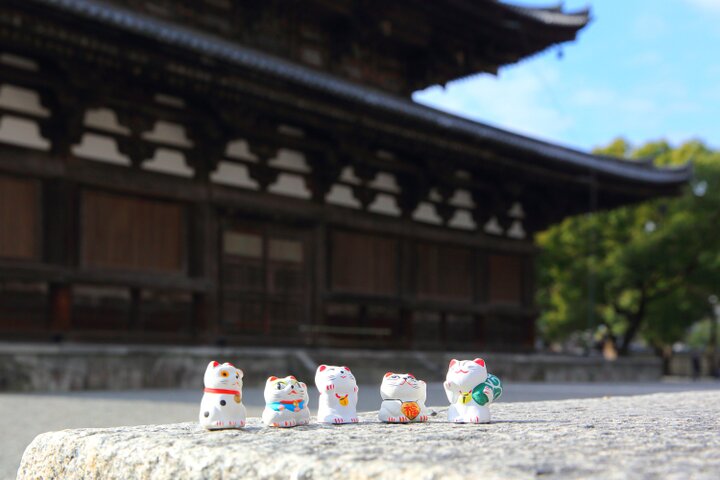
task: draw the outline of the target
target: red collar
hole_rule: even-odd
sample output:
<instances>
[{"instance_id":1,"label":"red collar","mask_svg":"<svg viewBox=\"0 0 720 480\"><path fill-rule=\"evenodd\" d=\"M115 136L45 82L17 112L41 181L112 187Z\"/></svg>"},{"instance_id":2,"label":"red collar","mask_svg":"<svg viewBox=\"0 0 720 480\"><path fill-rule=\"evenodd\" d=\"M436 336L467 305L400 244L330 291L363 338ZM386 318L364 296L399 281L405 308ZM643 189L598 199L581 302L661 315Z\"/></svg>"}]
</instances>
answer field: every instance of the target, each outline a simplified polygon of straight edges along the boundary
<instances>
[{"instance_id":1,"label":"red collar","mask_svg":"<svg viewBox=\"0 0 720 480\"><path fill-rule=\"evenodd\" d=\"M240 391L236 390L222 389L208 388L204 388L204 392L207 393L223 394L240 395Z\"/></svg>"},{"instance_id":2,"label":"red collar","mask_svg":"<svg viewBox=\"0 0 720 480\"><path fill-rule=\"evenodd\" d=\"M288 405L293 404L294 404L302 402L303 401L299 399L297 400L282 400L277 403Z\"/></svg>"}]
</instances>

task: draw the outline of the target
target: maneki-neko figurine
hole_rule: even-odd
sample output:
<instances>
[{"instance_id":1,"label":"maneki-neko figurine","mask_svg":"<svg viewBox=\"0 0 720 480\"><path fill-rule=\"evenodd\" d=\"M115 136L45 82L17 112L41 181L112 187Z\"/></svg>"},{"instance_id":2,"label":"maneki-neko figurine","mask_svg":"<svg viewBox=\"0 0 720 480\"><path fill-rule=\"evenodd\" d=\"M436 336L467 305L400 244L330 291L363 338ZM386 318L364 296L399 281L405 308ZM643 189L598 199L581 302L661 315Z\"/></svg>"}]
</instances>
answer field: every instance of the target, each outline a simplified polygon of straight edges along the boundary
<instances>
[{"instance_id":1,"label":"maneki-neko figurine","mask_svg":"<svg viewBox=\"0 0 720 480\"><path fill-rule=\"evenodd\" d=\"M215 360L208 364L204 377L204 392L201 402L199 417L199 423L204 427L210 430L237 428L244 428L246 421L246 410L242 402L243 371L228 363L221 364Z\"/></svg>"},{"instance_id":2,"label":"maneki-neko figurine","mask_svg":"<svg viewBox=\"0 0 720 480\"><path fill-rule=\"evenodd\" d=\"M444 386L450 405L448 412L448 421L458 423L490 423L490 412L488 405L499 398L502 393L502 386L499 378L487 373L486 365L484 359L476 358L477 359L459 361L455 359L451 360Z\"/></svg>"},{"instance_id":3,"label":"maneki-neko figurine","mask_svg":"<svg viewBox=\"0 0 720 480\"><path fill-rule=\"evenodd\" d=\"M425 405L427 388L425 382L417 379L410 373L401 373L387 372L383 379L380 390L383 401L378 414L379 420L386 423L426 422L428 418L428 411Z\"/></svg>"},{"instance_id":4,"label":"maneki-neko figurine","mask_svg":"<svg viewBox=\"0 0 720 480\"><path fill-rule=\"evenodd\" d=\"M348 367L320 365L316 371L315 382L320 394L317 421L321 423L339 424L352 423L358 423L359 419L356 410L359 389L354 376Z\"/></svg>"},{"instance_id":5,"label":"maneki-neko figurine","mask_svg":"<svg viewBox=\"0 0 720 480\"><path fill-rule=\"evenodd\" d=\"M262 414L262 421L267 426L283 428L309 424L310 414L308 406L309 398L306 384L298 381L293 375L282 378L272 376L267 379L264 395L266 405Z\"/></svg>"}]
</instances>

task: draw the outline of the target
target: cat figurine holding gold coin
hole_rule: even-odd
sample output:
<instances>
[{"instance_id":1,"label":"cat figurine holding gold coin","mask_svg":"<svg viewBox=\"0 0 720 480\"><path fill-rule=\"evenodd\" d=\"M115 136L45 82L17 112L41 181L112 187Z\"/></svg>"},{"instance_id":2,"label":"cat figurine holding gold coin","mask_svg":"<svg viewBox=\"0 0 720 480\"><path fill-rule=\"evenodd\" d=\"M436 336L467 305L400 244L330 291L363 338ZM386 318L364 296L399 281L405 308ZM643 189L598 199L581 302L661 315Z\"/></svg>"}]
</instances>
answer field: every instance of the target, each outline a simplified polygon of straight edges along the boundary
<instances>
[{"instance_id":1,"label":"cat figurine holding gold coin","mask_svg":"<svg viewBox=\"0 0 720 480\"><path fill-rule=\"evenodd\" d=\"M448 412L448 421L458 423L489 423L491 418L488 405L502 396L502 386L499 378L488 373L484 359L476 358L477 359L460 361L455 359L451 360L444 386L450 405Z\"/></svg>"},{"instance_id":2,"label":"cat figurine holding gold coin","mask_svg":"<svg viewBox=\"0 0 720 480\"><path fill-rule=\"evenodd\" d=\"M267 379L264 395L266 405L262 415L262 420L265 425L275 427L291 427L308 424L310 419L308 404L309 398L306 384L298 381L293 375L282 378L272 376Z\"/></svg>"},{"instance_id":3,"label":"cat figurine holding gold coin","mask_svg":"<svg viewBox=\"0 0 720 480\"><path fill-rule=\"evenodd\" d=\"M428 411L425 405L426 395L426 382L417 379L410 373L399 374L392 372L386 372L381 385L381 396L383 400L378 415L380 421L387 423L426 422L428 418Z\"/></svg>"},{"instance_id":4,"label":"cat figurine holding gold coin","mask_svg":"<svg viewBox=\"0 0 720 480\"><path fill-rule=\"evenodd\" d=\"M200 425L210 430L234 428L241 428L245 426L246 420L246 410L242 402L243 372L229 363L221 363L213 361L208 364L204 377L204 392L201 402L199 420Z\"/></svg>"},{"instance_id":5,"label":"cat figurine holding gold coin","mask_svg":"<svg viewBox=\"0 0 720 480\"><path fill-rule=\"evenodd\" d=\"M321 423L341 424L350 423L358 423L359 419L356 410L359 389L354 376L348 367L320 365L316 371L315 382L320 394L317 421Z\"/></svg>"}]
</instances>

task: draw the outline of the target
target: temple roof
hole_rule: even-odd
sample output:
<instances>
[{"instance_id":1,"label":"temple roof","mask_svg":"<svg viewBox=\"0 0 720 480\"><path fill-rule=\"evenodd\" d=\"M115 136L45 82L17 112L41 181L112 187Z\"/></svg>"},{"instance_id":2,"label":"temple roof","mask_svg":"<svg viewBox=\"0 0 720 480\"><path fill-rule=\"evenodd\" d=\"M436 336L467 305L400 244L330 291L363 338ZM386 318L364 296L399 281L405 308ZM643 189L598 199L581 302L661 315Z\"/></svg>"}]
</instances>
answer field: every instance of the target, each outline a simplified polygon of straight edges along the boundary
<instances>
[{"instance_id":1,"label":"temple roof","mask_svg":"<svg viewBox=\"0 0 720 480\"><path fill-rule=\"evenodd\" d=\"M359 108L373 111L444 132L448 135L455 135L492 145L529 165L541 165L546 168L593 173L603 177L663 188L679 187L690 179L692 168L690 164L672 168L657 168L649 161L632 161L592 154L514 133L427 107L398 96L351 82L335 76L263 53L215 36L94 0L26 0L26 5L31 3L104 26L114 28L196 54L212 58L322 94L353 103ZM546 22L586 21L586 13L564 14L555 9L533 9L508 6L525 15L537 16Z\"/></svg>"},{"instance_id":2,"label":"temple roof","mask_svg":"<svg viewBox=\"0 0 720 480\"><path fill-rule=\"evenodd\" d=\"M217 0L207 1L177 0L104 0L106 15L114 15L115 11L106 7L113 6L222 37L227 40L360 83L407 97L414 91L479 73L496 73L500 67L518 62L556 45L573 40L590 19L589 10L565 11L560 6L545 8L525 7L495 0L404 0L400 2L388 2L384 0L278 0L244 1ZM87 2L59 1L53 3L64 8L73 8Z\"/></svg>"}]
</instances>

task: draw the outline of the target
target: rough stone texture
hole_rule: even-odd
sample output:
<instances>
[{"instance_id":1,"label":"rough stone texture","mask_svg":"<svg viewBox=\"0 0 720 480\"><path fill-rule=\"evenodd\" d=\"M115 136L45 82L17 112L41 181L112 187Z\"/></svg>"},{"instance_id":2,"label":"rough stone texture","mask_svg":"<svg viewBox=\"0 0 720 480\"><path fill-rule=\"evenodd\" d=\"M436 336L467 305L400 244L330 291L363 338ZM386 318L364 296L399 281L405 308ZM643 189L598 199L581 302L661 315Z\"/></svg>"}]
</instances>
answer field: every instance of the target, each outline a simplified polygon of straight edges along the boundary
<instances>
[{"instance_id":1,"label":"rough stone texture","mask_svg":"<svg viewBox=\"0 0 720 480\"><path fill-rule=\"evenodd\" d=\"M720 479L720 392L687 393L493 405L494 423L487 425L456 425L445 423L443 410L429 424L387 425L375 422L375 413L363 415L364 424L336 426L312 425L287 430L262 428L255 417L244 431L206 432L194 423L122 428L66 430L39 435L26 449L18 475L18 479L43 478L141 478L164 479L199 478L279 478L292 479L331 478L361 479L370 478L536 478L621 478Z\"/></svg>"},{"instance_id":2,"label":"rough stone texture","mask_svg":"<svg viewBox=\"0 0 720 480\"><path fill-rule=\"evenodd\" d=\"M600 357L581 357L557 355L504 354L481 352L391 351L325 349L226 347L195 347L139 345L47 344L28 344L0 343L0 391L66 391L96 389L179 388L201 388L204 371L210 360L230 361L244 370L245 386L263 386L268 376L290 371L300 378L313 378L318 364L346 365L352 369L359 383L375 383L386 371L411 372L427 381L444 381L450 358L471 359L479 356L487 360L490 371L504 380L559 382L658 381L661 376L661 363L656 357L625 358L612 362L605 361Z\"/></svg>"}]
</instances>

